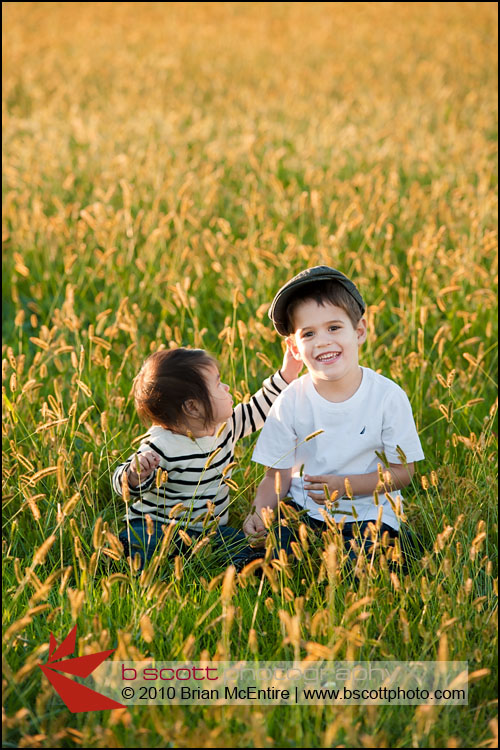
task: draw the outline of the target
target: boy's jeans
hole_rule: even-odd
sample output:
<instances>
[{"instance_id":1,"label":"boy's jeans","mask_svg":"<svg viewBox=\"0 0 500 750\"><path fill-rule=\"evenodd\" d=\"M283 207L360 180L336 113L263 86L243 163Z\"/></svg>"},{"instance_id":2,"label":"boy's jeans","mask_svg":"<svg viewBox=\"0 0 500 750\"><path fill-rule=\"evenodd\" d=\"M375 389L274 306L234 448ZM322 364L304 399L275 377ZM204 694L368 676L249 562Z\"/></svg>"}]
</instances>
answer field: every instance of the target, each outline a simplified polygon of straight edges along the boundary
<instances>
[{"instance_id":1,"label":"boy's jeans","mask_svg":"<svg viewBox=\"0 0 500 750\"><path fill-rule=\"evenodd\" d=\"M248 562L264 557L264 551L251 548L244 533L228 526L218 526L215 534L211 538L211 545L214 563L226 566L233 564L239 572ZM148 536L146 522L142 519L134 519L129 522L130 531L127 526L118 536L124 548L126 558L129 554L132 558L138 553L141 559L140 570L144 567L145 562L150 560L157 546L163 539L162 522L153 521L153 533ZM189 554L190 546L186 545L174 532L171 550L169 556L177 554ZM193 546L203 533L190 529L185 529L193 541ZM192 558L201 560L203 555L203 549L198 557ZM130 537L130 550L129 547L129 533Z\"/></svg>"},{"instance_id":2,"label":"boy's jeans","mask_svg":"<svg viewBox=\"0 0 500 750\"><path fill-rule=\"evenodd\" d=\"M361 523L351 522L345 522L342 530L342 534L350 562L356 564L357 554L350 544L350 540L355 540L358 546L364 549L366 555L373 546L370 533L365 538L364 533L371 522L366 521ZM280 544L287 554L292 554L291 541L300 541L293 528L282 525L280 529ZM406 553L410 552L413 557L420 548L420 544L406 527L404 531ZM311 528L318 532L327 531L327 525L324 521L312 518L306 513L302 520ZM386 530L391 539L402 538L397 530L387 524L382 524L379 531L380 539ZM302 507L287 498L284 503L297 511L303 511ZM403 569L406 569L406 555L404 555Z\"/></svg>"}]
</instances>

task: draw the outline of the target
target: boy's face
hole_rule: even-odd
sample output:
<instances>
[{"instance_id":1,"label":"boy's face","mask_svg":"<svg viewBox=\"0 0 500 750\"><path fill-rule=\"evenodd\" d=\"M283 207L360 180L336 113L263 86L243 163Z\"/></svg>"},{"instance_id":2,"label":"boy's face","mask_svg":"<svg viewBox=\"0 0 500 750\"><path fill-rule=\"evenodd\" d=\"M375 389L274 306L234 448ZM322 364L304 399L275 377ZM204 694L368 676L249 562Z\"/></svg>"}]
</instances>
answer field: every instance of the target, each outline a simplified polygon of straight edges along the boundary
<instances>
[{"instance_id":1,"label":"boy's face","mask_svg":"<svg viewBox=\"0 0 500 750\"><path fill-rule=\"evenodd\" d=\"M351 379L355 380L359 375L358 348L366 339L366 322L362 317L355 329L346 311L330 303L325 303L322 307L314 300L304 300L294 311L294 334L290 341L293 355L302 359L315 383L322 381L336 382L343 387L349 385Z\"/></svg>"}]
</instances>

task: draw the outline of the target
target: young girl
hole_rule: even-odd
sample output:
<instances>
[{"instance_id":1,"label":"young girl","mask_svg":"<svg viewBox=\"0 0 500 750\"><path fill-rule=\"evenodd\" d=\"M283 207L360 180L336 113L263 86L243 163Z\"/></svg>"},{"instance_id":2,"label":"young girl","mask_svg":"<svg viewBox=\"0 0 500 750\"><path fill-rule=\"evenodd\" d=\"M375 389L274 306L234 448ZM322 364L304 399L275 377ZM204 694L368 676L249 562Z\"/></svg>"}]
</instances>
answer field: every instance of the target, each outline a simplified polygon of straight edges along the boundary
<instances>
[{"instance_id":1,"label":"young girl","mask_svg":"<svg viewBox=\"0 0 500 750\"><path fill-rule=\"evenodd\" d=\"M263 555L250 547L244 533L228 526L229 487L225 480L230 479L236 441L261 428L275 399L299 373L302 366L286 348L282 369L264 381L262 388L246 402L233 407L229 386L221 382L218 363L204 350L179 348L172 350L161 350L148 357L134 382L133 390L136 409L141 420L152 425L137 452L114 470L113 487L123 497L123 479L126 472L131 502L126 519L126 527L119 536L127 556L139 553L142 567L150 559L163 536L162 526L175 523L186 531L194 543L207 527L217 526L211 540L226 564L233 563L239 571L250 560ZM177 549L186 549L182 542L177 542ZM162 476L157 469L168 472Z\"/></svg>"}]
</instances>

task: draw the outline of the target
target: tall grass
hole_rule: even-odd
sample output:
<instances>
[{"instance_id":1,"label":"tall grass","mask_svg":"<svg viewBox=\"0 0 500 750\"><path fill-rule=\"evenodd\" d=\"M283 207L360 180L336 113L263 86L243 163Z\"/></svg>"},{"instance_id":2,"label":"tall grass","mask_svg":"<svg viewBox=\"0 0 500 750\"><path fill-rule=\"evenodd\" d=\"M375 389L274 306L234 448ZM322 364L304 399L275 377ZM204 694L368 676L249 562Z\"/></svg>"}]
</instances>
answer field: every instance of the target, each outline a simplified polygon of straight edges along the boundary
<instances>
[{"instance_id":1,"label":"tall grass","mask_svg":"<svg viewBox=\"0 0 500 750\"><path fill-rule=\"evenodd\" d=\"M90 747L495 746L496 600L496 208L496 5L489 3L4 3L3 340L4 676L6 745L24 747ZM357 583L332 564L327 541L304 537L295 563L268 564L262 584L251 574L220 590L224 573L205 551L135 577L121 557L116 538L125 509L111 492L110 474L144 432L131 408L130 385L146 354L160 347L202 346L216 355L237 399L253 391L281 360L281 345L267 318L267 308L278 286L305 266L331 264L354 278L368 303L369 336L360 361L397 381L409 395L426 456L404 498L407 520L423 541L424 552L409 574L391 572L382 554L375 566L360 566ZM467 660L473 677L468 707L187 707L153 707L71 716L36 666L46 658L50 631L60 638L77 622L79 655L117 646L116 658L172 660L197 658ZM250 462L255 436L238 445L231 521L238 525L250 507L263 469Z\"/></svg>"}]
</instances>

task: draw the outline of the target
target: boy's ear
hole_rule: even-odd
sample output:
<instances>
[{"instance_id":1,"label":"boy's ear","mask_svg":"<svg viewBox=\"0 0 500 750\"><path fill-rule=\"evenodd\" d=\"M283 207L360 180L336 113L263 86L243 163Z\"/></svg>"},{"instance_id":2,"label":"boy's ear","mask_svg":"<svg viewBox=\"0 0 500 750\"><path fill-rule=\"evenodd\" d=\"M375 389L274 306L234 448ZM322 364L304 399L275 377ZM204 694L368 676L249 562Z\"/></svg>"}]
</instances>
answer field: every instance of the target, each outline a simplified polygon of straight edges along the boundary
<instances>
[{"instance_id":1,"label":"boy's ear","mask_svg":"<svg viewBox=\"0 0 500 750\"><path fill-rule=\"evenodd\" d=\"M367 324L365 319L366 318L362 317L359 322L356 329L358 340L358 346L362 344L366 341L367 337Z\"/></svg>"},{"instance_id":2,"label":"boy's ear","mask_svg":"<svg viewBox=\"0 0 500 750\"><path fill-rule=\"evenodd\" d=\"M295 337L292 333L292 335L287 336L285 340L287 345L289 348L293 356L296 360L302 360L295 342Z\"/></svg>"}]
</instances>

